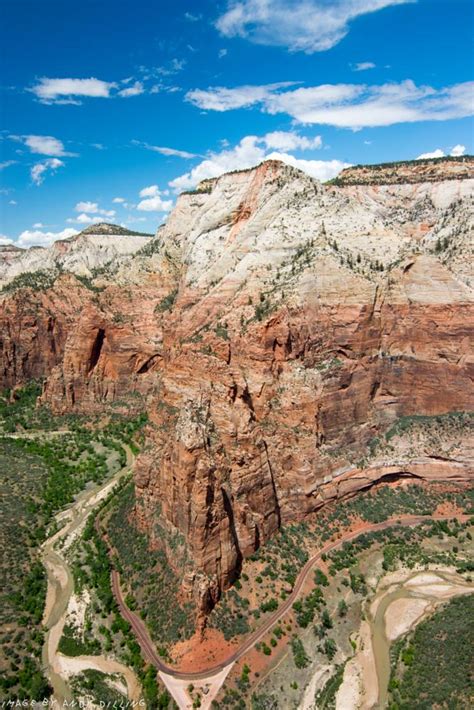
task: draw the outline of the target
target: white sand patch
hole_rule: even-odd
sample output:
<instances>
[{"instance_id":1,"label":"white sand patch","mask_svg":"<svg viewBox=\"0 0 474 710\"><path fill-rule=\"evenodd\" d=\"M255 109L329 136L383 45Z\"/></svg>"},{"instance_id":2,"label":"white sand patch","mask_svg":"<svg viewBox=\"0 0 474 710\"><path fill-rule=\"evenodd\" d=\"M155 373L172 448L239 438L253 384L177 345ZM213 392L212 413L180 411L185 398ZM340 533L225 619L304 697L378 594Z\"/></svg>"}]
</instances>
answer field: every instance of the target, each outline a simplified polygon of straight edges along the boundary
<instances>
[{"instance_id":1,"label":"white sand patch","mask_svg":"<svg viewBox=\"0 0 474 710\"><path fill-rule=\"evenodd\" d=\"M312 710L315 706L315 695L318 689L323 686L330 676L334 666L327 665L319 668L313 675L309 683L306 687L303 697L297 710Z\"/></svg>"},{"instance_id":2,"label":"white sand patch","mask_svg":"<svg viewBox=\"0 0 474 710\"><path fill-rule=\"evenodd\" d=\"M360 669L360 678L362 689L361 707L366 708L371 708L377 704L379 690L377 674L375 670L375 662L372 642L371 637L371 629L370 624L366 621L362 621L359 634L359 646L360 650L355 657Z\"/></svg>"},{"instance_id":3,"label":"white sand patch","mask_svg":"<svg viewBox=\"0 0 474 710\"><path fill-rule=\"evenodd\" d=\"M420 619L430 605L430 601L419 598L404 598L396 600L389 605L385 613L385 628L387 638L391 641L408 632Z\"/></svg>"},{"instance_id":4,"label":"white sand patch","mask_svg":"<svg viewBox=\"0 0 474 710\"><path fill-rule=\"evenodd\" d=\"M453 585L448 583L438 583L440 584L420 585L415 588L417 594L425 596L431 596L439 598L445 598L451 596L451 590L453 589ZM457 588L455 584L455 588Z\"/></svg>"},{"instance_id":5,"label":"white sand patch","mask_svg":"<svg viewBox=\"0 0 474 710\"><path fill-rule=\"evenodd\" d=\"M428 585L442 583L445 581L440 576L434 573L430 572L422 572L417 575L411 579L406 580L404 586L410 587L414 587L422 585Z\"/></svg>"},{"instance_id":6,"label":"white sand patch","mask_svg":"<svg viewBox=\"0 0 474 710\"><path fill-rule=\"evenodd\" d=\"M67 623L73 626L82 634L84 629L87 606L90 604L91 598L88 590L83 590L80 595L72 594L69 600L66 615Z\"/></svg>"},{"instance_id":7,"label":"white sand patch","mask_svg":"<svg viewBox=\"0 0 474 710\"><path fill-rule=\"evenodd\" d=\"M356 659L351 659L346 665L344 670L343 681L336 694L335 700L336 710L356 710L360 707L361 685L361 680L360 676L361 672L359 665Z\"/></svg>"}]
</instances>

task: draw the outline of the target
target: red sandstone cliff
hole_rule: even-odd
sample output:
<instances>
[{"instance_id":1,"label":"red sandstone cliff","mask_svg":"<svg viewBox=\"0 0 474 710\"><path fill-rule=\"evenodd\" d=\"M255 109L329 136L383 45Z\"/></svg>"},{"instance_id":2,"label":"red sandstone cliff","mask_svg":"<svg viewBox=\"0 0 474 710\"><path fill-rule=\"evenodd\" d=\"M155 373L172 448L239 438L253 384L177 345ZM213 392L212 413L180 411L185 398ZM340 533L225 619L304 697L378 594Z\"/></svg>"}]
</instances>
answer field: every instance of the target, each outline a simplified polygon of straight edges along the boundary
<instances>
[{"instance_id":1,"label":"red sandstone cliff","mask_svg":"<svg viewBox=\"0 0 474 710\"><path fill-rule=\"evenodd\" d=\"M75 408L97 412L110 402L126 407L146 407L150 419L145 448L136 465L137 520L153 542L168 549L170 561L205 607L237 574L241 560L269 538L281 524L300 519L329 500L398 472L421 477L464 480L473 473L468 447L442 462L429 455L360 465L369 444L402 415L433 414L473 409L472 327L474 312L469 267L472 202L472 180L444 180L438 164L437 182L427 183L412 170L410 179L400 185L323 186L293 169L272 160L253 170L223 176L195 193L183 195L157 239L155 252L119 263L96 294L76 286L63 295L60 283L38 296L35 321L24 320L25 291L4 298L0 306L3 321L2 368L5 383L47 373L44 398L59 410ZM47 340L49 312L54 313L54 346ZM178 531L185 539L178 551L169 544ZM14 330L21 311L21 328Z\"/></svg>"}]
</instances>

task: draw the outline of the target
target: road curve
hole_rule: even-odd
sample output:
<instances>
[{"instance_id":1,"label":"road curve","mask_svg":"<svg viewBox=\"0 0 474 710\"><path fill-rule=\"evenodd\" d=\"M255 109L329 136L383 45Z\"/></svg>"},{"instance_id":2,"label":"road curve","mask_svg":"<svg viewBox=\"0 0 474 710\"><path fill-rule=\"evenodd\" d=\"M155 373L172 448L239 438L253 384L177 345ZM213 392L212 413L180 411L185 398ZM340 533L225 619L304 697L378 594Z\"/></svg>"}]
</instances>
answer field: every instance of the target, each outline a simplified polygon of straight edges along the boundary
<instances>
[{"instance_id":1,"label":"road curve","mask_svg":"<svg viewBox=\"0 0 474 710\"><path fill-rule=\"evenodd\" d=\"M455 517L463 523L473 517L469 515L440 515L426 516L404 515L378 523L370 524L359 530L343 534L336 541L329 543L324 546L308 560L300 572L292 591L283 604L264 621L261 626L246 638L241 645L223 661L203 671L195 672L181 672L172 667L165 664L156 651L155 647L141 618L128 608L124 600L120 584L120 577L117 571L113 569L111 577L113 593L122 615L130 624L137 640L146 658L160 671L181 680L198 680L212 676L223 670L226 666L239 660L259 641L265 636L268 632L288 611L299 595L314 565L320 560L322 556L338 548L345 542L350 542L361 535L386 529L390 527L401 526L410 527L432 520L449 520ZM104 536L110 550L109 540Z\"/></svg>"},{"instance_id":2,"label":"road curve","mask_svg":"<svg viewBox=\"0 0 474 710\"><path fill-rule=\"evenodd\" d=\"M81 671L86 667L96 669L100 665L103 672L121 672L127 680L127 686L131 700L138 700L141 692L138 680L132 681L133 671L125 665L104 656L84 657L66 657L57 650L63 632L69 600L74 591L73 576L66 557L67 550L75 537L80 535L88 517L115 485L129 473L134 461L134 457L129 447L123 446L128 457L125 466L104 482L82 491L69 507L55 516L56 520L65 524L43 543L41 549L41 558L47 572L47 594L43 620L46 631L42 653L42 668L54 691L54 700L62 707L74 700L68 682L69 672L64 668L82 662ZM61 548L57 546L60 541L64 544Z\"/></svg>"}]
</instances>

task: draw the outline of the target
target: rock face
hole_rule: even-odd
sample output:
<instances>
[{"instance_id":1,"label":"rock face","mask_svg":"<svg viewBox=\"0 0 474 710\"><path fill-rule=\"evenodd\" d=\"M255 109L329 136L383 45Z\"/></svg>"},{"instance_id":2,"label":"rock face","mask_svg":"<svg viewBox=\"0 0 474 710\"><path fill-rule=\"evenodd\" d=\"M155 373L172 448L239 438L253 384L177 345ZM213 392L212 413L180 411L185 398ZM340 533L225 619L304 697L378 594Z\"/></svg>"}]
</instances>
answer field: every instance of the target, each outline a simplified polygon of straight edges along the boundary
<instances>
[{"instance_id":1,"label":"rock face","mask_svg":"<svg viewBox=\"0 0 474 710\"><path fill-rule=\"evenodd\" d=\"M90 277L94 270L105 266L120 255L129 255L144 247L151 235L136 233L118 226L105 223L90 226L77 235L64 240L57 240L50 248L34 247L27 249L21 249L9 246L0 248L0 288L12 282L15 278L22 274L40 271L51 271L64 270L78 275Z\"/></svg>"},{"instance_id":2,"label":"rock face","mask_svg":"<svg viewBox=\"0 0 474 710\"><path fill-rule=\"evenodd\" d=\"M61 363L67 338L70 333L79 314L91 299L92 294L71 275L65 274L57 282L54 289L41 290L29 288L24 288L0 297L0 387L13 387L28 380L40 378L51 372L54 366Z\"/></svg>"},{"instance_id":3,"label":"rock face","mask_svg":"<svg viewBox=\"0 0 474 710\"><path fill-rule=\"evenodd\" d=\"M423 182L436 182L450 180L462 180L474 177L474 168L472 156L462 156L458 157L446 157L434 159L425 159L395 163L389 163L374 165L365 165L356 166L343 170L334 182L339 185L350 185L357 184L372 185L377 184L381 185L394 184L413 184Z\"/></svg>"},{"instance_id":4,"label":"rock face","mask_svg":"<svg viewBox=\"0 0 474 710\"><path fill-rule=\"evenodd\" d=\"M472 409L472 329L474 310L472 291L472 213L474 180L452 178L450 161L445 175L437 162L437 182L422 182L425 173L392 185L322 185L283 163L268 161L254 169L222 176L181 197L167 223L146 250L116 264L111 275L95 281L95 291L84 289L83 302L65 318L55 351L34 367L19 364L12 342L25 352L47 351L43 335L47 311L58 307L60 281L42 295L35 332L42 347L30 344L28 325L15 332L11 323L23 292L4 297L0 309L12 335L2 341L4 381L48 373L43 397L59 410L101 411L108 404L147 408L150 420L144 449L136 464L137 521L153 543L164 547L183 582L183 591L196 596L203 612L236 577L242 561L284 524L301 519L334 498L351 493L385 477L401 474L431 479L467 480L473 473L472 447L466 446L440 460L432 453L381 459L368 456L369 445L400 417L417 414L434 415ZM186 542L176 551L176 533Z\"/></svg>"}]
</instances>

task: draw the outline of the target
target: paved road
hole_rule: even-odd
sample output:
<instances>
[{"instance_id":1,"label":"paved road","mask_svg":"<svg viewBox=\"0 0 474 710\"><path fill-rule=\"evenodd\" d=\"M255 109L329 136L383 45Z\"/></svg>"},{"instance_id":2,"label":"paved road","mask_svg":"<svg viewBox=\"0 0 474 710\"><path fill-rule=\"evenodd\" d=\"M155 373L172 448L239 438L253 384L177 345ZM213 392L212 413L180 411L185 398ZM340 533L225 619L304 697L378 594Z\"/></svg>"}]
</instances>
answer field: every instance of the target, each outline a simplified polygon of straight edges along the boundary
<instances>
[{"instance_id":1,"label":"paved road","mask_svg":"<svg viewBox=\"0 0 474 710\"><path fill-rule=\"evenodd\" d=\"M338 548L345 542L351 541L363 534L382 530L399 525L408 527L417 525L430 520L446 520L453 519L454 515L438 516L423 516L405 515L379 523L369 524L361 530L343 533L338 540L327 544L308 560L300 572L292 592L278 609L264 620L261 626L246 638L241 645L223 661L203 671L197 672L185 672L177 671L174 667L166 665L156 651L155 647L141 618L128 608L124 600L120 583L120 577L118 571L112 570L112 589L122 615L130 624L138 642L146 658L159 670L178 679L187 680L196 680L210 677L223 670L224 667L242 658L256 643L260 641L277 622L286 614L298 597L312 569L322 556ZM470 515L461 515L456 518L463 522L470 519Z\"/></svg>"}]
</instances>

